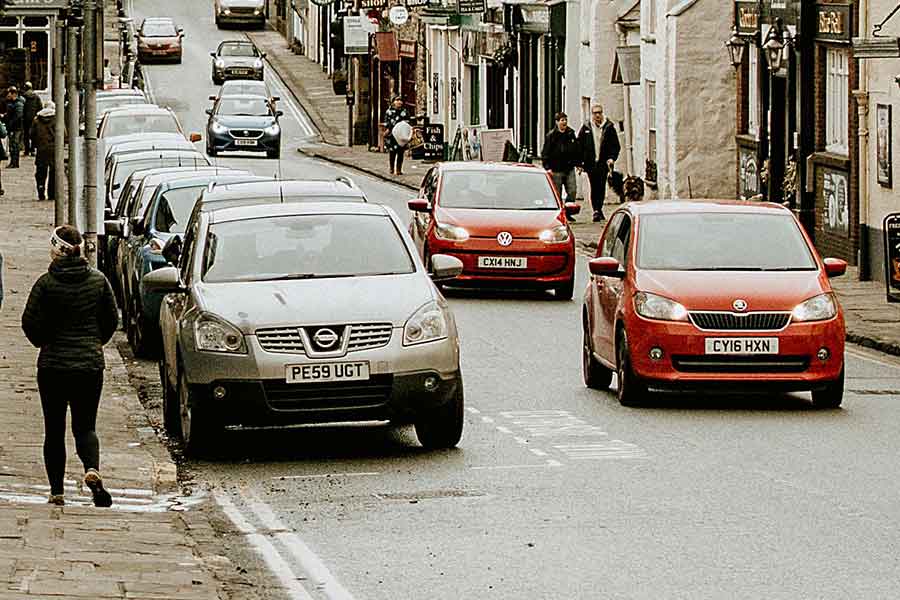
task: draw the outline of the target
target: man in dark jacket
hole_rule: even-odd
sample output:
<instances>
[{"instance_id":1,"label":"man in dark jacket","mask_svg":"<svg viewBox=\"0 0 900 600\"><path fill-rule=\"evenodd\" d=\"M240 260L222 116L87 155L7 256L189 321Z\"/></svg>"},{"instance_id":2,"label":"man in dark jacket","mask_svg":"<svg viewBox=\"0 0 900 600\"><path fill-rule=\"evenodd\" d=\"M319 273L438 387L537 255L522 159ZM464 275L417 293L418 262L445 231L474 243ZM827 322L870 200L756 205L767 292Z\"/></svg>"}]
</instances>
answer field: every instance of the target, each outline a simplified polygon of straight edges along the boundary
<instances>
[{"instance_id":1,"label":"man in dark jacket","mask_svg":"<svg viewBox=\"0 0 900 600\"><path fill-rule=\"evenodd\" d=\"M24 151L26 155L34 155L36 150L31 135L31 127L34 120L37 115L43 108L43 103L40 97L35 93L31 82L26 82L24 86L23 99L24 99L23 124L23 141Z\"/></svg>"},{"instance_id":2,"label":"man in dark jacket","mask_svg":"<svg viewBox=\"0 0 900 600\"><path fill-rule=\"evenodd\" d=\"M55 102L48 101L47 106L38 113L31 127L30 136L36 149L35 176L38 195L38 200L42 201L47 199L54 200L56 195L55 184L54 151L56 142L55 121ZM49 193L45 195L46 186L49 175Z\"/></svg>"},{"instance_id":3,"label":"man in dark jacket","mask_svg":"<svg viewBox=\"0 0 900 600\"><path fill-rule=\"evenodd\" d=\"M612 170L620 152L620 146L614 123L605 117L602 105L592 105L591 110L591 121L583 125L578 134L578 139L582 154L582 166L588 175L591 188L591 201L593 209L593 222L599 222L606 219L602 211L605 198L607 177Z\"/></svg>"},{"instance_id":4,"label":"man in dark jacket","mask_svg":"<svg viewBox=\"0 0 900 600\"><path fill-rule=\"evenodd\" d=\"M24 99L20 98L16 86L10 86L7 92L7 108L5 116L5 124L8 132L10 161L7 168L19 168L19 156L22 144L23 134L24 108L25 104Z\"/></svg>"},{"instance_id":5,"label":"man in dark jacket","mask_svg":"<svg viewBox=\"0 0 900 600\"><path fill-rule=\"evenodd\" d=\"M543 167L550 173L555 186L565 202L575 202L577 195L577 179L575 168L581 163L581 154L576 136L575 131L568 126L568 119L566 113L560 112L555 115L556 127L547 134L541 154ZM562 196L563 187L565 187L566 195Z\"/></svg>"}]
</instances>

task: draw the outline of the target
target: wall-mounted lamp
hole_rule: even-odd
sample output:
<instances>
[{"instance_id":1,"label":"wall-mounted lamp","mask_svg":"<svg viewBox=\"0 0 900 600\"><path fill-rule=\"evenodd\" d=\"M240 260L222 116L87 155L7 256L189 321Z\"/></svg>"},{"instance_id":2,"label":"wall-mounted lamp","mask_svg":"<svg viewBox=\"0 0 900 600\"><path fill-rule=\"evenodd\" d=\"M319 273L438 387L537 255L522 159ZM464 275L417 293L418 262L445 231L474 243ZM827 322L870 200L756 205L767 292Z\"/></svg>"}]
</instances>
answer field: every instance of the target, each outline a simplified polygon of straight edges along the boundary
<instances>
[{"instance_id":1,"label":"wall-mounted lamp","mask_svg":"<svg viewBox=\"0 0 900 600\"><path fill-rule=\"evenodd\" d=\"M774 24L770 28L763 46L769 68L773 73L779 71L783 65L786 52L786 48L790 48L793 44L793 39L789 30L784 27L783 22L781 18L777 18Z\"/></svg>"},{"instance_id":2,"label":"wall-mounted lamp","mask_svg":"<svg viewBox=\"0 0 900 600\"><path fill-rule=\"evenodd\" d=\"M731 62L735 69L739 68L743 61L743 56L746 45L746 41L739 36L738 37L737 28L733 27L731 36L724 44L728 50Z\"/></svg>"}]
</instances>

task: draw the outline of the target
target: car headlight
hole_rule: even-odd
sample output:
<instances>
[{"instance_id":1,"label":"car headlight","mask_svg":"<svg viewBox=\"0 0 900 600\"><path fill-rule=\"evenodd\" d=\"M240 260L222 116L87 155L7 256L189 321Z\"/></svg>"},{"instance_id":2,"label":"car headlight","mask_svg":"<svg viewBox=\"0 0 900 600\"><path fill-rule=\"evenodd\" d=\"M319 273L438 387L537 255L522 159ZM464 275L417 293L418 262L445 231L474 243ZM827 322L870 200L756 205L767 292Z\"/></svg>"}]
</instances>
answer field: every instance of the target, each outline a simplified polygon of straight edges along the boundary
<instances>
[{"instance_id":1,"label":"car headlight","mask_svg":"<svg viewBox=\"0 0 900 600\"><path fill-rule=\"evenodd\" d=\"M545 243L560 243L569 241L570 237L569 230L566 225L561 225L541 231L539 235L540 240Z\"/></svg>"},{"instance_id":2,"label":"car headlight","mask_svg":"<svg viewBox=\"0 0 900 600\"><path fill-rule=\"evenodd\" d=\"M254 15L258 16L262 13L261 9L255 9L254 11Z\"/></svg>"},{"instance_id":3,"label":"car headlight","mask_svg":"<svg viewBox=\"0 0 900 600\"><path fill-rule=\"evenodd\" d=\"M278 124L274 123L268 127L264 130L265 133L269 135L278 135L280 132L280 128Z\"/></svg>"},{"instance_id":4,"label":"car headlight","mask_svg":"<svg viewBox=\"0 0 900 600\"><path fill-rule=\"evenodd\" d=\"M683 321L687 320L688 312L686 308L679 303L659 295L645 292L638 292L634 297L634 303L637 314L645 318L658 320L673 321Z\"/></svg>"},{"instance_id":5,"label":"car headlight","mask_svg":"<svg viewBox=\"0 0 900 600\"><path fill-rule=\"evenodd\" d=\"M261 59L257 59L254 63L254 68L256 69L260 69L263 67L263 63Z\"/></svg>"},{"instance_id":6,"label":"car headlight","mask_svg":"<svg viewBox=\"0 0 900 600\"><path fill-rule=\"evenodd\" d=\"M194 323L194 332L197 349L202 351L241 354L246 354L247 350L242 333L233 325L213 315L203 312Z\"/></svg>"},{"instance_id":7,"label":"car headlight","mask_svg":"<svg viewBox=\"0 0 900 600\"><path fill-rule=\"evenodd\" d=\"M464 228L452 225L439 223L435 222L435 235L439 238L444 240L460 242L464 242L468 240L470 236L468 231Z\"/></svg>"},{"instance_id":8,"label":"car headlight","mask_svg":"<svg viewBox=\"0 0 900 600\"><path fill-rule=\"evenodd\" d=\"M158 238L154 238L150 240L147 246L150 253L157 255L161 255L163 249L165 245L164 241Z\"/></svg>"},{"instance_id":9,"label":"car headlight","mask_svg":"<svg viewBox=\"0 0 900 600\"><path fill-rule=\"evenodd\" d=\"M446 338L449 330L449 321L445 308L441 306L435 301L431 301L420 308L408 319L404 327L403 345L407 346L429 342Z\"/></svg>"},{"instance_id":10,"label":"car headlight","mask_svg":"<svg viewBox=\"0 0 900 600\"><path fill-rule=\"evenodd\" d=\"M811 298L796 306L792 311L792 318L796 321L818 321L832 319L837 313L837 303L832 293L826 293Z\"/></svg>"},{"instance_id":11,"label":"car headlight","mask_svg":"<svg viewBox=\"0 0 900 600\"><path fill-rule=\"evenodd\" d=\"M226 15L230 15L231 13L231 12L230 8L225 8L223 11L224 14Z\"/></svg>"},{"instance_id":12,"label":"car headlight","mask_svg":"<svg viewBox=\"0 0 900 600\"><path fill-rule=\"evenodd\" d=\"M228 130L228 128L222 125L216 121L212 121L211 128L213 132L218 133L226 133Z\"/></svg>"},{"instance_id":13,"label":"car headlight","mask_svg":"<svg viewBox=\"0 0 900 600\"><path fill-rule=\"evenodd\" d=\"M219 59L216 59L215 62L215 67L219 69L220 69L224 68L225 64L223 60Z\"/></svg>"}]
</instances>

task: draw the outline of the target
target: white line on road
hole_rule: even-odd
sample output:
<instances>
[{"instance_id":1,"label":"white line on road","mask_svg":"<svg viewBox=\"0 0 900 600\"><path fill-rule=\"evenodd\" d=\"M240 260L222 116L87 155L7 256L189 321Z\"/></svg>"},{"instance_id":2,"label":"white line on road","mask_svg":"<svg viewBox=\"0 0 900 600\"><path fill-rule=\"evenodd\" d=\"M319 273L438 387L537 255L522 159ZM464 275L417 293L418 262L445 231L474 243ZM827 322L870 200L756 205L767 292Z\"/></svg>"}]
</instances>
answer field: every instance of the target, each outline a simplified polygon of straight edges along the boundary
<instances>
[{"instance_id":1,"label":"white line on road","mask_svg":"<svg viewBox=\"0 0 900 600\"><path fill-rule=\"evenodd\" d=\"M545 468L549 466L561 466L561 464L554 461L548 461L547 463L541 464L515 465L480 466L471 467L472 470L496 470L517 469L540 468ZM549 464L551 463L557 463L555 464Z\"/></svg>"},{"instance_id":2,"label":"white line on road","mask_svg":"<svg viewBox=\"0 0 900 600\"><path fill-rule=\"evenodd\" d=\"M481 418L484 423L493 423L494 421L494 419L490 417L485 416Z\"/></svg>"},{"instance_id":3,"label":"white line on road","mask_svg":"<svg viewBox=\"0 0 900 600\"><path fill-rule=\"evenodd\" d=\"M474 414L480 414L480 411L477 409L473 407L467 407L466 410L471 413Z\"/></svg>"},{"instance_id":4,"label":"white line on road","mask_svg":"<svg viewBox=\"0 0 900 600\"><path fill-rule=\"evenodd\" d=\"M512 434L513 432L509 429L507 427L501 426L497 426L496 429L500 432L506 434Z\"/></svg>"},{"instance_id":5,"label":"white line on road","mask_svg":"<svg viewBox=\"0 0 900 600\"><path fill-rule=\"evenodd\" d=\"M520 443L521 444L527 444L528 442L528 440L526 438L517 436L517 437L514 438L516 442Z\"/></svg>"},{"instance_id":6,"label":"white line on road","mask_svg":"<svg viewBox=\"0 0 900 600\"><path fill-rule=\"evenodd\" d=\"M345 473L310 474L306 475L292 475L271 477L272 480L285 480L306 479L329 478L344 477L367 476L375 476L380 475L380 472L349 472Z\"/></svg>"},{"instance_id":7,"label":"white line on road","mask_svg":"<svg viewBox=\"0 0 900 600\"><path fill-rule=\"evenodd\" d=\"M301 107L295 102L292 92L288 89L287 84L282 82L269 61L266 61L268 67L266 70L268 79L271 86L276 89L282 101L286 103L303 131L310 137L316 137L316 131L309 119L305 114Z\"/></svg>"},{"instance_id":8,"label":"white line on road","mask_svg":"<svg viewBox=\"0 0 900 600\"><path fill-rule=\"evenodd\" d=\"M545 451L535 448L531 448L530 451L531 452L537 456L543 457L548 455Z\"/></svg>"},{"instance_id":9,"label":"white line on road","mask_svg":"<svg viewBox=\"0 0 900 600\"><path fill-rule=\"evenodd\" d=\"M875 357L867 352L854 348L845 347L845 354L847 354L863 360L869 361L882 366L893 369L900 367L900 363L892 363Z\"/></svg>"}]
</instances>

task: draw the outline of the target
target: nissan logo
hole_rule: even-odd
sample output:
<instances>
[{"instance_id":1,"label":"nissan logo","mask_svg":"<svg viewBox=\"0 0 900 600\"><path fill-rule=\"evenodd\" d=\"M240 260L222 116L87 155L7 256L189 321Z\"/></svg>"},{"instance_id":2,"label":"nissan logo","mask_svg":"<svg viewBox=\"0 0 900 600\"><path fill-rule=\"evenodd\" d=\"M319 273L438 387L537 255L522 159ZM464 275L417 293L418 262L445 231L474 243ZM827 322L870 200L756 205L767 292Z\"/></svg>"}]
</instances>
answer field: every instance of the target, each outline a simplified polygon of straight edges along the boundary
<instances>
[{"instance_id":1,"label":"nissan logo","mask_svg":"<svg viewBox=\"0 0 900 600\"><path fill-rule=\"evenodd\" d=\"M733 307L735 311L741 312L745 311L748 307L748 303L742 299L736 299L733 303Z\"/></svg>"},{"instance_id":2,"label":"nissan logo","mask_svg":"<svg viewBox=\"0 0 900 600\"><path fill-rule=\"evenodd\" d=\"M499 245L505 247L510 246L513 241L513 237L511 233L503 231L499 233L496 238Z\"/></svg>"},{"instance_id":3,"label":"nissan logo","mask_svg":"<svg viewBox=\"0 0 900 600\"><path fill-rule=\"evenodd\" d=\"M314 342L321 348L326 350L331 348L338 342L339 336L332 330L327 328L323 328L316 331L313 337Z\"/></svg>"}]
</instances>

